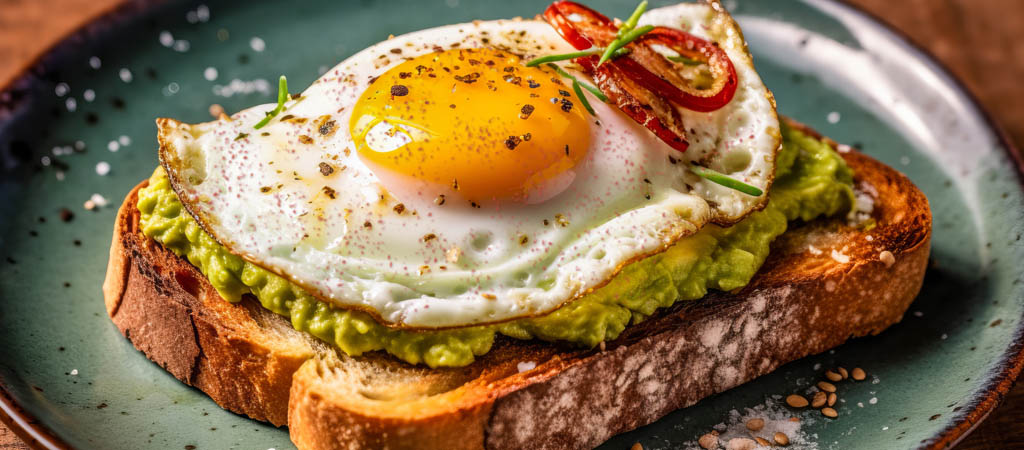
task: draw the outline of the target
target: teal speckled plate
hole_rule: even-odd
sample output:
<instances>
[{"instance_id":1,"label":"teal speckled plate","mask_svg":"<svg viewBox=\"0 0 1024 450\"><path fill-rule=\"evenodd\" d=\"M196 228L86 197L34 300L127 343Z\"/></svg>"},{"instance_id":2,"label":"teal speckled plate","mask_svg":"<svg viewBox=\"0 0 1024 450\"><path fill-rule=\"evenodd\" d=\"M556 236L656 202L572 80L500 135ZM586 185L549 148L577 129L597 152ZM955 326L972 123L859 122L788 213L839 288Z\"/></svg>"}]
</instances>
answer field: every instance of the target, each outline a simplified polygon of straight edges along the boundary
<instances>
[{"instance_id":1,"label":"teal speckled plate","mask_svg":"<svg viewBox=\"0 0 1024 450\"><path fill-rule=\"evenodd\" d=\"M349 54L393 34L468 20L534 15L546 6L546 0L494 1L449 0L333 1L229 1L206 5L191 1L137 1L100 19L60 44L0 95L0 401L1 418L40 446L117 449L162 448L291 448L287 432L220 409L202 393L180 383L133 348L105 316L101 292L116 204L156 165L154 117L169 116L192 122L208 120L211 103L232 111L273 100L277 75L286 74L294 86L304 86ZM792 363L753 382L671 414L655 424L612 439L606 448L627 448L638 440L647 448L675 448L693 440L729 417L729 411L762 404L771 396L803 389L820 375L817 365L867 368L873 381L844 385L839 420L804 420L803 432L822 448L858 449L940 447L957 441L990 411L1021 369L1024 307L1022 275L1024 219L1021 162L975 102L937 63L878 22L845 5L818 0L744 0L724 2L740 18L761 74L778 99L780 110L905 172L929 197L934 214L933 259L922 292L903 321L879 336L855 340L831 352ZM624 17L636 2L632 0L592 0L597 8ZM92 211L82 207L95 193L112 204Z\"/></svg>"}]
</instances>

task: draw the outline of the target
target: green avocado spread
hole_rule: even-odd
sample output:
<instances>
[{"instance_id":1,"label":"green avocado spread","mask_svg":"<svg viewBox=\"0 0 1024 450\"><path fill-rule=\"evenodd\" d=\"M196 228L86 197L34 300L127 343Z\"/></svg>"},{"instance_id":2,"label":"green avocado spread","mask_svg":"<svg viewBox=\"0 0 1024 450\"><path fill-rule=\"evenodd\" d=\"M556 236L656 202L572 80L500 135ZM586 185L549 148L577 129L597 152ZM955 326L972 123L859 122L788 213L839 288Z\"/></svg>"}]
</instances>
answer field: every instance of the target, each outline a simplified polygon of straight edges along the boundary
<instances>
[{"instance_id":1,"label":"green avocado spread","mask_svg":"<svg viewBox=\"0 0 1024 450\"><path fill-rule=\"evenodd\" d=\"M395 330L381 325L365 312L344 309L319 301L294 284L231 253L209 236L183 208L162 168L158 167L138 196L142 232L197 266L226 301L238 302L244 294L251 294L267 309L289 318L295 329L310 333L352 355L380 349L412 364L424 363L430 367L467 365L491 348L496 333L519 339L537 339L567 342L589 348L616 338L628 324L641 322L660 308L667 307L678 301L700 299L711 289L727 291L746 286L767 257L770 243L785 231L790 221L808 221L817 217L845 213L853 204L852 173L840 156L827 145L796 130L783 127L783 147L777 156L775 178L767 205L731 227L706 226L699 232L681 240L666 251L628 265L606 285L544 316L519 319L504 323L436 331Z\"/></svg>"}]
</instances>

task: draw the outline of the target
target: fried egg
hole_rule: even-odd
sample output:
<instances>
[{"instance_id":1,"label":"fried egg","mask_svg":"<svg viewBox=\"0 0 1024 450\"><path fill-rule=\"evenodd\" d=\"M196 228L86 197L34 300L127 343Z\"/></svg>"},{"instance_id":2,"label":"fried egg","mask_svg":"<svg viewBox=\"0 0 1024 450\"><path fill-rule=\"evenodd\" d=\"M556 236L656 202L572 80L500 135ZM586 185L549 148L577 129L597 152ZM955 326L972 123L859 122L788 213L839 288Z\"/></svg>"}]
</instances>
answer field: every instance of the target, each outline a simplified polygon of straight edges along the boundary
<instances>
[{"instance_id":1,"label":"fried egg","mask_svg":"<svg viewBox=\"0 0 1024 450\"><path fill-rule=\"evenodd\" d=\"M286 104L286 109L261 128L254 128L276 105L261 105L213 122L191 125L168 119L158 119L161 160L182 203L207 232L230 251L297 284L321 300L344 308L364 310L388 326L422 329L478 325L547 313L603 285L626 265L662 250L709 223L734 223L767 201L708 182L687 169L694 161L768 191L781 134L772 98L755 72L740 31L728 14L711 4L682 4L646 12L641 23L676 27L721 44L737 69L739 88L729 105L710 114L681 110L691 145L685 153L676 152L615 108L589 96L595 115L588 114L567 81L550 68L524 66L533 57L573 51L548 24L537 20L480 21L425 30L389 39L346 59ZM584 81L588 78L566 63L565 69Z\"/></svg>"}]
</instances>

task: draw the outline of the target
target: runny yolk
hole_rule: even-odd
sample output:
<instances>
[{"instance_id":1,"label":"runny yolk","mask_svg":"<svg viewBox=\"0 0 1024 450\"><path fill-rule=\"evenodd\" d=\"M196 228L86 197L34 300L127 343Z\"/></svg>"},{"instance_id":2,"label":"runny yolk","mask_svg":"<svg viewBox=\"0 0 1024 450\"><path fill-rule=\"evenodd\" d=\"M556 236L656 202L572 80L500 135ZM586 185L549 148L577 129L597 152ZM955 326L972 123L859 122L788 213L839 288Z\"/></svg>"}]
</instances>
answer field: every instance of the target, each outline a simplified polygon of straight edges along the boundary
<instances>
[{"instance_id":1,"label":"runny yolk","mask_svg":"<svg viewBox=\"0 0 1024 450\"><path fill-rule=\"evenodd\" d=\"M375 80L359 98L352 113L350 128L357 151L371 167L382 168L419 180L458 190L461 195L471 200L504 199L520 200L569 171L585 156L590 140L590 126L587 113L574 94L570 84L548 68L525 67L518 56L501 50L481 48L450 50L422 55L392 68Z\"/></svg>"}]
</instances>

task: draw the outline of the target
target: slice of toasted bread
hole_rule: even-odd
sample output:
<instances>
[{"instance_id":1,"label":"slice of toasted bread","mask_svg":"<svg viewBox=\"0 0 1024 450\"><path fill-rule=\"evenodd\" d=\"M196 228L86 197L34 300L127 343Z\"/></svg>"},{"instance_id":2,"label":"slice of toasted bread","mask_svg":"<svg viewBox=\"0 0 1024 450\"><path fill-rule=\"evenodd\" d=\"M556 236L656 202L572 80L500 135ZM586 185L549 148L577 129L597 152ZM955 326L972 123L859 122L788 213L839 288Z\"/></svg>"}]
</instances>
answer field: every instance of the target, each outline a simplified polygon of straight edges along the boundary
<instances>
[{"instance_id":1,"label":"slice of toasted bread","mask_svg":"<svg viewBox=\"0 0 1024 450\"><path fill-rule=\"evenodd\" d=\"M143 353L184 382L202 390L226 409L289 428L292 440L301 448L416 448L421 449L504 448L590 448L617 434L652 422L671 411L763 375L788 362L838 346L849 338L878 333L899 320L921 287L930 247L931 217L926 198L905 176L865 155L849 152L841 154L855 172L855 182L874 197L874 228L867 232L847 225L844 220L820 220L789 230L773 244L770 256L750 285L735 293L714 293L699 301L682 302L625 331L621 337L598 350L581 350L555 344L499 338L491 351L466 368L416 368L379 352L352 358L291 327L287 320L260 307L252 298L235 305L223 300L197 269L139 232L136 187L123 202L116 222L104 292L107 310L116 325Z\"/></svg>"}]
</instances>

